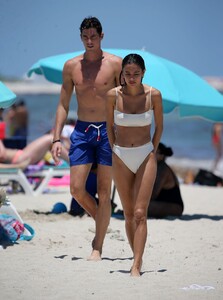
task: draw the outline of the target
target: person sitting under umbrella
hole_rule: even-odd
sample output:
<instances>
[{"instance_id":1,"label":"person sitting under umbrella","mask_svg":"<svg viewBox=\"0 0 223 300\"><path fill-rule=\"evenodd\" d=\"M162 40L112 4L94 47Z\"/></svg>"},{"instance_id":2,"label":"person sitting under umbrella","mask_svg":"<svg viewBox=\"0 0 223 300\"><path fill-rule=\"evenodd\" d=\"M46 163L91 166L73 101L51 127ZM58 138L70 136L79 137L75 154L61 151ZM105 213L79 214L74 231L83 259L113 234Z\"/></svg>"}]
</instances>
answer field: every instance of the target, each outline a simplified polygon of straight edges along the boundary
<instances>
[{"instance_id":1,"label":"person sitting under umbrella","mask_svg":"<svg viewBox=\"0 0 223 300\"><path fill-rule=\"evenodd\" d=\"M173 154L172 148L166 147L163 143L159 143L159 145L156 153L157 161L157 174L148 211L148 217L163 218L169 216L174 216L178 217L182 215L184 207L183 202L181 195L179 184L177 177L172 169L168 166L166 162L166 158L172 156Z\"/></svg>"}]
</instances>

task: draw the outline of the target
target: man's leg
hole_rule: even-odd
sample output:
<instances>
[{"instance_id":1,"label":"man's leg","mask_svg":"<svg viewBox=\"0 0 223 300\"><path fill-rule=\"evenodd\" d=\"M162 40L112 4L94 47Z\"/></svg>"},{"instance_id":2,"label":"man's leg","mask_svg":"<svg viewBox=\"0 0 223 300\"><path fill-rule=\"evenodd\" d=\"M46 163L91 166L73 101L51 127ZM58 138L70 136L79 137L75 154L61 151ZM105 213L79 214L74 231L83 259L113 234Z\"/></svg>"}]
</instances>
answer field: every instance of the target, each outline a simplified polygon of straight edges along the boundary
<instances>
[{"instance_id":1,"label":"man's leg","mask_svg":"<svg viewBox=\"0 0 223 300\"><path fill-rule=\"evenodd\" d=\"M85 165L81 165L73 166L71 167L70 184L70 190L71 194L82 207L95 219L96 218L97 206L96 202L92 196L86 191L86 181L91 168L91 164L87 164Z\"/></svg>"},{"instance_id":2,"label":"man's leg","mask_svg":"<svg viewBox=\"0 0 223 300\"><path fill-rule=\"evenodd\" d=\"M110 220L111 214L111 201L110 196L111 190L112 170L110 166L100 165L99 163L97 171L97 178L98 194L99 202L95 218L96 228L96 234L92 244L93 250L89 260L100 260L101 258L102 248L104 240Z\"/></svg>"}]
</instances>

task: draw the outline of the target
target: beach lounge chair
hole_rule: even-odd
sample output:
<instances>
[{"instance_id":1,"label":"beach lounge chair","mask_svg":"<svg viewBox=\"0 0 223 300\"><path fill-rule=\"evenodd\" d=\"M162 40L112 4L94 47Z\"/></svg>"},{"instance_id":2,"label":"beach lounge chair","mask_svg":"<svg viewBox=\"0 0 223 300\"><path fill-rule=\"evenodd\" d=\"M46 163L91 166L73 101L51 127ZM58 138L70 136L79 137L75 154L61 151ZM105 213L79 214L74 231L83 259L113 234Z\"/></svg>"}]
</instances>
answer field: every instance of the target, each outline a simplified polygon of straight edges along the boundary
<instances>
[{"instance_id":1,"label":"beach lounge chair","mask_svg":"<svg viewBox=\"0 0 223 300\"><path fill-rule=\"evenodd\" d=\"M34 172L28 175L28 177L37 177L42 178L42 180L39 185L36 186L38 187L33 187L33 186L29 181L27 177L24 172L20 169L14 168L0 169L0 180L13 180L18 182L24 190L25 194L30 195L37 196L42 193L47 186L49 181L52 177L61 176L63 176L70 173L70 169L67 167L57 167L51 166L49 167L44 167L42 170Z\"/></svg>"},{"instance_id":2,"label":"beach lounge chair","mask_svg":"<svg viewBox=\"0 0 223 300\"><path fill-rule=\"evenodd\" d=\"M70 170L69 166L45 166L39 171L37 171L27 175L27 176L32 178L42 177L43 179L40 184L39 184L35 190L35 195L38 195L42 193L46 188L51 178L56 177L63 177L64 175L68 175L70 174Z\"/></svg>"},{"instance_id":3,"label":"beach lounge chair","mask_svg":"<svg viewBox=\"0 0 223 300\"><path fill-rule=\"evenodd\" d=\"M21 169L13 168L8 168L6 169L1 169L0 172L0 176L1 180L6 180L10 181L12 180L16 181L20 184L24 191L26 195L31 195L35 196L39 194L39 189L40 191L42 190L42 186L45 186L49 180L50 173L45 176L40 185L39 185L37 190L34 190L33 186L30 183L28 179L24 173Z\"/></svg>"}]
</instances>

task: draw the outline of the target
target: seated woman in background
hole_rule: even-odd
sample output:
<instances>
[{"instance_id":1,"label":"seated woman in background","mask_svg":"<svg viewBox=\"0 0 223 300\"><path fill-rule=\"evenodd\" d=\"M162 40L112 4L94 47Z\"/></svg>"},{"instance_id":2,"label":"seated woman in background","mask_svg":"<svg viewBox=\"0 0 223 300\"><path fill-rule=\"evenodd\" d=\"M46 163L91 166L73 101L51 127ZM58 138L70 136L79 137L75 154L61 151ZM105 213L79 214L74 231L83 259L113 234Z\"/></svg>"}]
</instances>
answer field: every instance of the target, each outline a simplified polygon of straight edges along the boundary
<instances>
[{"instance_id":1,"label":"seated woman in background","mask_svg":"<svg viewBox=\"0 0 223 300\"><path fill-rule=\"evenodd\" d=\"M173 152L170 147L166 147L164 144L160 143L159 144L156 154L157 160L157 173L152 195L151 200L148 211L148 217L163 218L169 216L176 216L178 217L182 215L184 207L182 199L178 180L173 170L169 167L165 161L167 157L173 156Z\"/></svg>"}]
</instances>

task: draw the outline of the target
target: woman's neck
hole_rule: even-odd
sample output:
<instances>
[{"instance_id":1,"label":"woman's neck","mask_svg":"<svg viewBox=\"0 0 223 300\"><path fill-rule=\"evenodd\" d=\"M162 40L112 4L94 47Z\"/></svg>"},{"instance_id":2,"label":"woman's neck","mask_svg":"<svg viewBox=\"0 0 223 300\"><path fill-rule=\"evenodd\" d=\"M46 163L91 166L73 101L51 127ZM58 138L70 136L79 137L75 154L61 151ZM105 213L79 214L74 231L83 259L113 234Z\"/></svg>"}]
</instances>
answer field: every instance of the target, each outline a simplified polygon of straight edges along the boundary
<instances>
[{"instance_id":1,"label":"woman's neck","mask_svg":"<svg viewBox=\"0 0 223 300\"><path fill-rule=\"evenodd\" d=\"M127 95L135 96L140 95L144 93L144 88L143 84L138 85L140 86L131 87L126 85L123 88L123 93Z\"/></svg>"}]
</instances>

